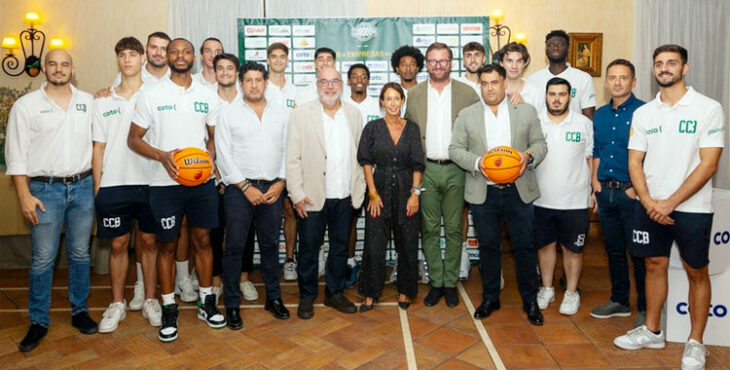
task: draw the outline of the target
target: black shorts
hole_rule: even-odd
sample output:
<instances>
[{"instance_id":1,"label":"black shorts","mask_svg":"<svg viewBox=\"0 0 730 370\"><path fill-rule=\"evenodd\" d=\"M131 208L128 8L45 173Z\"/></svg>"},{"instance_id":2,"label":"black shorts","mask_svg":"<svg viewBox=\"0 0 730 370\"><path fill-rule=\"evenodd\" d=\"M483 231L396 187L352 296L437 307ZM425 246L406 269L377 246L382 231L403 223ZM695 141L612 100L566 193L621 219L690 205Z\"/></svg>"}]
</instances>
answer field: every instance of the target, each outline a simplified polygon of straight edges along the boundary
<instances>
[{"instance_id":1,"label":"black shorts","mask_svg":"<svg viewBox=\"0 0 730 370\"><path fill-rule=\"evenodd\" d=\"M681 258L690 266L696 269L709 265L709 250L713 213L691 213L674 211L669 216L675 221L674 225L662 225L652 220L647 214L640 202L635 205L634 220L634 228L632 233L633 255L640 257L670 257L672 243L676 241Z\"/></svg>"},{"instance_id":2,"label":"black shorts","mask_svg":"<svg viewBox=\"0 0 730 370\"><path fill-rule=\"evenodd\" d=\"M140 231L146 233L155 233L156 229L155 224L155 220L152 214L149 203L149 187L146 185L130 185L128 186L122 186L104 187L100 188L95 198L96 213L97 221L97 237L104 239L115 238L126 234L130 232L132 228L132 220L137 219Z\"/></svg>"},{"instance_id":3,"label":"black shorts","mask_svg":"<svg viewBox=\"0 0 730 370\"><path fill-rule=\"evenodd\" d=\"M534 222L535 244L538 249L555 242L565 247L573 253L582 253L584 246L586 237L590 227L588 209L566 210L558 210L534 206Z\"/></svg>"},{"instance_id":4,"label":"black shorts","mask_svg":"<svg viewBox=\"0 0 730 370\"><path fill-rule=\"evenodd\" d=\"M150 186L150 205L156 226L157 239L161 242L171 242L179 235L183 214L187 215L189 227L212 229L218 227L218 217L219 195L213 179L203 184L193 187L188 187L180 185L168 186Z\"/></svg>"}]
</instances>

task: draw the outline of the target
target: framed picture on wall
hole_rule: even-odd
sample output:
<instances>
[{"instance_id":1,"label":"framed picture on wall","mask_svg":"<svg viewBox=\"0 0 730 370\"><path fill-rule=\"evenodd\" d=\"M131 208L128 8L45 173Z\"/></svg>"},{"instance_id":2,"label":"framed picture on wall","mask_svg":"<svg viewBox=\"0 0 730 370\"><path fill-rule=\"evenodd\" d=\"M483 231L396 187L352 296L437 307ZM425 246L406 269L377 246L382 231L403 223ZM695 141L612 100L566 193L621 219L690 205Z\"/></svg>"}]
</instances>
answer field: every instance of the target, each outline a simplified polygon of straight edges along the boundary
<instances>
[{"instance_id":1,"label":"framed picture on wall","mask_svg":"<svg viewBox=\"0 0 730 370\"><path fill-rule=\"evenodd\" d=\"M602 73L601 65L602 57L602 33L569 33L570 41L570 48L568 56L569 62L573 67L580 69L588 73L594 77L600 77Z\"/></svg>"}]
</instances>

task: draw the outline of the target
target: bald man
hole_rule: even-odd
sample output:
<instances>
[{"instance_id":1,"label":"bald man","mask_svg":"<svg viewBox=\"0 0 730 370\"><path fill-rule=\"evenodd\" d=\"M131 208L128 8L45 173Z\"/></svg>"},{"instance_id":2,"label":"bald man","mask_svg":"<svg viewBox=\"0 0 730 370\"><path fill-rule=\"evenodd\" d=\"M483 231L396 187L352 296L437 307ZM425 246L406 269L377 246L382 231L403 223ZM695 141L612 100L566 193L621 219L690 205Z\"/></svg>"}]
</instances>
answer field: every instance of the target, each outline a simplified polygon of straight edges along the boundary
<instances>
[{"instance_id":1,"label":"bald man","mask_svg":"<svg viewBox=\"0 0 730 370\"><path fill-rule=\"evenodd\" d=\"M5 152L7 171L14 183L20 208L31 229L32 260L29 275L29 310L31 325L19 347L24 353L36 348L46 334L51 323L49 312L54 264L58 253L61 227L65 227L65 241L68 257L68 296L71 304L72 325L85 334L97 333L97 324L88 315L87 299L90 286L89 238L94 219L93 179L91 175L92 140L91 132L92 124L90 109L93 98L90 94L76 89L70 82L75 72L71 56L65 51L57 49L47 53L44 63L45 80L39 89L22 97L15 102L9 116Z\"/></svg>"}]
</instances>

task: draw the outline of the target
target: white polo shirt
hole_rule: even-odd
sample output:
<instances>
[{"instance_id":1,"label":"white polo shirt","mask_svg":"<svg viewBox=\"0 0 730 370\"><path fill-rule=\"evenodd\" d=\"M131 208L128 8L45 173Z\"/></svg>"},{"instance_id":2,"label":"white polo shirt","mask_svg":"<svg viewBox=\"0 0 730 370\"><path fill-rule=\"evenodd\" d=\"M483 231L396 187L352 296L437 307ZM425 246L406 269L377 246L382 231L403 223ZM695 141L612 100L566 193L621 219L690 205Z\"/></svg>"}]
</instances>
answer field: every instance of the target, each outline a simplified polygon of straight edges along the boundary
<instances>
[{"instance_id":1,"label":"white polo shirt","mask_svg":"<svg viewBox=\"0 0 730 370\"><path fill-rule=\"evenodd\" d=\"M379 100L368 95L366 97L362 102L358 103L353 100L349 94L348 96L343 98L343 102L344 101L356 107L360 112L362 117L363 123L363 128L368 122L379 119L383 117L383 113L380 107Z\"/></svg>"},{"instance_id":2,"label":"white polo shirt","mask_svg":"<svg viewBox=\"0 0 730 370\"><path fill-rule=\"evenodd\" d=\"M578 113L582 113L582 109L596 107L595 92L592 77L587 73L568 64L567 68L561 73L557 75L553 75L549 70L549 65L545 68L534 73L527 77L527 81L532 84L538 89L542 91L543 98L543 102L540 107L536 107L538 113L546 110L546 106L544 103L544 98L547 82L554 77L559 77L568 81L571 85L571 97L570 110Z\"/></svg>"},{"instance_id":3,"label":"white polo shirt","mask_svg":"<svg viewBox=\"0 0 730 370\"><path fill-rule=\"evenodd\" d=\"M110 96L97 99L92 103L92 138L94 142L105 143L102 166L102 174L100 187L106 187L132 185L146 185L150 182L147 177L147 168L152 164L150 160L136 153L128 147L127 140L131 122L134 116L136 103L142 89L138 91L128 100L116 94L114 87Z\"/></svg>"},{"instance_id":4,"label":"white polo shirt","mask_svg":"<svg viewBox=\"0 0 730 370\"><path fill-rule=\"evenodd\" d=\"M217 81L212 83L208 82L203 76L203 74L202 70L197 73L193 74L192 77L195 82L201 86L204 86L210 89L214 92L217 92L218 85ZM238 84L238 80L236 80L236 86L240 85Z\"/></svg>"},{"instance_id":5,"label":"white polo shirt","mask_svg":"<svg viewBox=\"0 0 730 370\"><path fill-rule=\"evenodd\" d=\"M69 83L72 94L67 110L63 109L47 96L44 90L48 82L43 82L40 88L21 97L13 104L9 116L6 136L5 155L7 167L7 175L47 176L66 177L91 169L92 139L91 109L93 98L90 94L79 90Z\"/></svg>"},{"instance_id":6,"label":"white polo shirt","mask_svg":"<svg viewBox=\"0 0 730 370\"><path fill-rule=\"evenodd\" d=\"M186 89L173 83L169 78L146 90L141 92L137 102L137 110L132 122L140 127L148 130L145 136L146 140L152 147L164 151L195 147L206 151L207 126L213 126L220 109L220 99L217 94L208 88L197 84L194 79L190 87ZM148 175L150 182L150 186L164 186L179 185L168 174L163 165L158 161L153 161Z\"/></svg>"},{"instance_id":7,"label":"white polo shirt","mask_svg":"<svg viewBox=\"0 0 730 370\"><path fill-rule=\"evenodd\" d=\"M589 207L589 203L591 188L591 173L586 160L592 157L593 149L593 129L592 122L581 113L570 112L563 122L557 124L550 120L545 110L539 115L548 150L546 157L536 168L536 174L541 195L534 203L537 206L553 209L564 210L585 209Z\"/></svg>"},{"instance_id":8,"label":"white polo shirt","mask_svg":"<svg viewBox=\"0 0 730 370\"><path fill-rule=\"evenodd\" d=\"M293 110L297 105L297 98L298 90L296 86L287 81L282 89L269 80L265 92L265 97L269 103L270 102L280 104L286 108L287 120Z\"/></svg>"},{"instance_id":9,"label":"white polo shirt","mask_svg":"<svg viewBox=\"0 0 730 370\"><path fill-rule=\"evenodd\" d=\"M545 99L546 93L545 88L539 89L528 81L522 77L522 80L524 83L522 91L520 93L525 103L527 103L535 107L538 112L542 111L541 107L542 108L546 107Z\"/></svg>"},{"instance_id":10,"label":"white polo shirt","mask_svg":"<svg viewBox=\"0 0 730 370\"><path fill-rule=\"evenodd\" d=\"M472 87L479 97L483 96L482 95L481 90L481 84L478 82L473 82L467 79L468 78L464 75L458 77L454 77L455 80L462 82Z\"/></svg>"},{"instance_id":11,"label":"white polo shirt","mask_svg":"<svg viewBox=\"0 0 730 370\"><path fill-rule=\"evenodd\" d=\"M166 78L170 78L170 68L168 67L164 76L159 78L148 71L146 67L147 63L146 60L142 66L141 71L141 75L143 83L150 87L156 83L161 81ZM120 85L122 78L121 72L118 72L112 84L112 88Z\"/></svg>"},{"instance_id":12,"label":"white polo shirt","mask_svg":"<svg viewBox=\"0 0 730 370\"><path fill-rule=\"evenodd\" d=\"M351 183L351 162L350 158L351 140L350 130L344 110L342 106L335 114L334 119L327 115L322 108L323 130L325 138L326 156L326 168L325 191L327 199L343 199L350 196Z\"/></svg>"},{"instance_id":13,"label":"white polo shirt","mask_svg":"<svg viewBox=\"0 0 730 370\"><path fill-rule=\"evenodd\" d=\"M724 147L724 119L721 105L716 101L697 92L690 86L684 96L672 107L662 102L659 92L655 99L640 107L633 114L631 133L628 149L646 152L643 167L650 196L657 200L667 199L679 188L700 163L699 148ZM712 213L712 181L710 180L696 193L677 207L675 211L701 213Z\"/></svg>"},{"instance_id":14,"label":"white polo shirt","mask_svg":"<svg viewBox=\"0 0 730 370\"><path fill-rule=\"evenodd\" d=\"M251 107L243 101L243 97L239 95L236 100L222 107L215 125L216 162L223 181L226 185L237 184L245 179L268 180L273 180L277 178L285 179L285 150L288 115L286 108L278 103L267 101L261 119Z\"/></svg>"},{"instance_id":15,"label":"white polo shirt","mask_svg":"<svg viewBox=\"0 0 730 370\"><path fill-rule=\"evenodd\" d=\"M450 144L452 132L451 111L451 105L452 83L450 82L444 88L441 93L432 87L430 81L427 81L427 121L425 145L426 153L427 158L435 160L449 160L448 149Z\"/></svg>"}]
</instances>

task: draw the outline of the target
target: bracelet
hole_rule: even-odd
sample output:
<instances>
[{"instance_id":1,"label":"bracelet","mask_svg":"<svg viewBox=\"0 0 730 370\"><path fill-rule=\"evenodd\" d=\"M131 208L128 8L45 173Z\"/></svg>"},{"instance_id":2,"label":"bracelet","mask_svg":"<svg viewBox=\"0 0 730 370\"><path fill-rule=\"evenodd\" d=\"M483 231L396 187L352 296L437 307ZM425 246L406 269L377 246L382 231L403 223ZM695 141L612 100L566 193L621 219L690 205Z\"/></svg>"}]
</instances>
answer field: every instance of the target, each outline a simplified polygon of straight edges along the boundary
<instances>
[{"instance_id":1,"label":"bracelet","mask_svg":"<svg viewBox=\"0 0 730 370\"><path fill-rule=\"evenodd\" d=\"M368 192L368 196L370 200L374 200L378 198L379 196L378 191Z\"/></svg>"}]
</instances>

